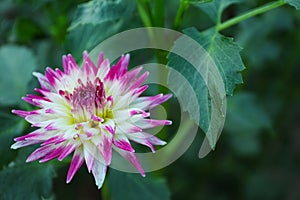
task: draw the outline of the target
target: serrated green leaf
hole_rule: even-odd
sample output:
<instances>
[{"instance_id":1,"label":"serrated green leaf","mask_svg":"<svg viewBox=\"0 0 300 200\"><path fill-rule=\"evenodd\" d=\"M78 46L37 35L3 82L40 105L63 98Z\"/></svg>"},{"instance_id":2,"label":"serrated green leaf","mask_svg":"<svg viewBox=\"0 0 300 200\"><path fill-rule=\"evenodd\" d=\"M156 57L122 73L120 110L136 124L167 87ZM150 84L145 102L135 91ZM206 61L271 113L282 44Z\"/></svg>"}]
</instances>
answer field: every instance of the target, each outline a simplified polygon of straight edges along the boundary
<instances>
[{"instance_id":1,"label":"serrated green leaf","mask_svg":"<svg viewBox=\"0 0 300 200\"><path fill-rule=\"evenodd\" d=\"M223 12L226 8L232 4L237 3L239 3L243 1L241 0L215 0L209 3L203 4L194 4L195 6L199 8L207 14L212 20L212 21L217 23L221 22L221 16Z\"/></svg>"},{"instance_id":2,"label":"serrated green leaf","mask_svg":"<svg viewBox=\"0 0 300 200\"><path fill-rule=\"evenodd\" d=\"M111 170L108 176L108 182L109 186L110 196L112 200L124 200L122 199L139 200L141 199L146 200L165 200L170 199L170 192L166 183L165 179L161 178L153 178L149 176L145 177L141 177L141 175L137 174L133 174L127 173Z\"/></svg>"},{"instance_id":3,"label":"serrated green leaf","mask_svg":"<svg viewBox=\"0 0 300 200\"><path fill-rule=\"evenodd\" d=\"M17 165L8 167L3 169L0 173L0 186L1 190L0 195L0 199L10 200L21 199L39 200L43 198L48 198L52 196L52 180L55 176L54 168L50 165L40 165L33 163L29 163L31 164Z\"/></svg>"},{"instance_id":4,"label":"serrated green leaf","mask_svg":"<svg viewBox=\"0 0 300 200\"><path fill-rule=\"evenodd\" d=\"M186 3L193 4L197 5L210 2L214 1L212 0L181 0L184 1Z\"/></svg>"},{"instance_id":5,"label":"serrated green leaf","mask_svg":"<svg viewBox=\"0 0 300 200\"><path fill-rule=\"evenodd\" d=\"M84 50L90 50L96 46L99 43L111 35L118 33L128 22L127 20L132 17L134 8L135 5L133 1L123 0L105 0L103 1L92 1L85 4L78 8L78 14L76 15L78 19L75 19L67 37L67 48L72 54L76 58L81 58L81 55ZM124 10L121 12L122 9L126 9ZM95 17L90 17L95 15Z\"/></svg>"},{"instance_id":6,"label":"serrated green leaf","mask_svg":"<svg viewBox=\"0 0 300 200\"><path fill-rule=\"evenodd\" d=\"M243 63L239 53L241 49L233 40L233 38L226 37L220 34L216 31L214 29L210 29L206 31L200 33L194 28L191 28L184 30L184 33L196 40L207 52L211 57L217 66L225 84L226 92L227 95L233 95L233 92L236 85L243 83L241 74L240 73L245 67Z\"/></svg>"},{"instance_id":7,"label":"serrated green leaf","mask_svg":"<svg viewBox=\"0 0 300 200\"><path fill-rule=\"evenodd\" d=\"M16 151L11 151L10 146L11 146L13 142L13 138L21 134L23 130L24 126L24 121L22 118L0 111L0 162L0 169L5 165L6 165L13 160L16 155Z\"/></svg>"},{"instance_id":8,"label":"serrated green leaf","mask_svg":"<svg viewBox=\"0 0 300 200\"><path fill-rule=\"evenodd\" d=\"M300 0L284 0L285 2L293 6L298 10L300 9Z\"/></svg>"},{"instance_id":9,"label":"serrated green leaf","mask_svg":"<svg viewBox=\"0 0 300 200\"><path fill-rule=\"evenodd\" d=\"M0 61L1 59L0 68L0 82L1 80L0 89L0 104L5 105L12 105L17 104L21 102L21 98L20 97L26 94L27 85L32 78L32 73L37 65L37 61L36 58L31 50L25 47L15 46L11 45L7 45L0 48Z\"/></svg>"},{"instance_id":10,"label":"serrated green leaf","mask_svg":"<svg viewBox=\"0 0 300 200\"><path fill-rule=\"evenodd\" d=\"M71 30L81 25L88 24L95 24L93 25L102 24L108 22L112 23L123 18L124 17L132 14L134 6L133 7L133 2L130 0L104 0L100 1L96 0L93 0L86 3L79 5L74 18L75 19L72 23L69 29Z\"/></svg>"},{"instance_id":11,"label":"serrated green leaf","mask_svg":"<svg viewBox=\"0 0 300 200\"><path fill-rule=\"evenodd\" d=\"M67 40L67 45L66 43L67 48L72 54L75 58L81 58L82 56L82 52L85 50L89 51L106 38L113 34L118 32L123 25L123 21L121 21L111 24L110 22L104 23L101 25L83 25L79 27L76 28L69 33ZM108 25L111 28L107 29Z\"/></svg>"},{"instance_id":12,"label":"serrated green leaf","mask_svg":"<svg viewBox=\"0 0 300 200\"><path fill-rule=\"evenodd\" d=\"M207 68L208 75L208 80L211 80L215 78L211 72L213 66L209 64L211 59L213 60L222 78L225 85L226 93L228 95L232 95L236 84L242 83L242 77L240 73L245 67L238 52L242 49L237 44L232 41L234 39L223 36L214 30L212 29L203 32L199 32L194 28L185 29L183 32L194 40L205 49L208 56L198 55L203 57L200 62L201 62L202 67ZM188 111L191 116L206 134L209 140L211 147L214 148L219 132L220 127L223 124L218 124L223 120L222 115L224 114L222 111L222 95L215 94L218 99L213 99L216 108L219 114L214 116L211 115L211 106L212 100L206 85L202 76L198 73L196 71L191 64L174 54L169 54L169 61L168 66L172 67L182 74L190 83L197 97L199 108L200 117L199 122L195 112L196 107L191 105L188 95L185 92L179 85L177 88L177 93L180 96L186 96L188 97L183 99L183 109ZM176 42L174 48L181 48L178 42ZM172 83L171 74L169 77L169 83ZM211 128L209 131L210 124L212 124ZM191 51L191 49L187 49L187 51ZM187 44L185 45L189 46L191 45Z\"/></svg>"}]
</instances>

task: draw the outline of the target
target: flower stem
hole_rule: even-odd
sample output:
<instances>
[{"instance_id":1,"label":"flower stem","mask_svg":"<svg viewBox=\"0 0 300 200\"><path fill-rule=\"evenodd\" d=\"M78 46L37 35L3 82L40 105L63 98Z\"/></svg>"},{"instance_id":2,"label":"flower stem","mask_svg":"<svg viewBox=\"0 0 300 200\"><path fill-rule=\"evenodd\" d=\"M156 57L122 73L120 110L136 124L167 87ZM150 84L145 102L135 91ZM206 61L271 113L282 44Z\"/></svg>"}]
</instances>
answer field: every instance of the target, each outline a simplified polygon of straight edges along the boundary
<instances>
[{"instance_id":1,"label":"flower stem","mask_svg":"<svg viewBox=\"0 0 300 200\"><path fill-rule=\"evenodd\" d=\"M182 21L183 17L183 16L185 12L188 8L189 7L189 3L187 1L181 0L180 3L179 7L176 14L173 27L174 29L178 29Z\"/></svg>"},{"instance_id":2,"label":"flower stem","mask_svg":"<svg viewBox=\"0 0 300 200\"><path fill-rule=\"evenodd\" d=\"M109 190L108 183L109 182L105 181L101 189L101 196L102 200L110 200Z\"/></svg>"},{"instance_id":3,"label":"flower stem","mask_svg":"<svg viewBox=\"0 0 300 200\"><path fill-rule=\"evenodd\" d=\"M221 31L230 27L238 23L247 19L263 13L274 9L278 7L282 6L286 4L283 0L279 0L262 6L254 9L246 13L239 16L233 18L220 24L216 26L217 31Z\"/></svg>"},{"instance_id":4,"label":"flower stem","mask_svg":"<svg viewBox=\"0 0 300 200\"><path fill-rule=\"evenodd\" d=\"M138 11L142 21L146 27L152 27L152 17L151 12L150 5L148 1L149 0L136 0Z\"/></svg>"},{"instance_id":5,"label":"flower stem","mask_svg":"<svg viewBox=\"0 0 300 200\"><path fill-rule=\"evenodd\" d=\"M164 4L165 4L164 0L154 0L154 14L153 16L154 26L159 27L164 27Z\"/></svg>"}]
</instances>

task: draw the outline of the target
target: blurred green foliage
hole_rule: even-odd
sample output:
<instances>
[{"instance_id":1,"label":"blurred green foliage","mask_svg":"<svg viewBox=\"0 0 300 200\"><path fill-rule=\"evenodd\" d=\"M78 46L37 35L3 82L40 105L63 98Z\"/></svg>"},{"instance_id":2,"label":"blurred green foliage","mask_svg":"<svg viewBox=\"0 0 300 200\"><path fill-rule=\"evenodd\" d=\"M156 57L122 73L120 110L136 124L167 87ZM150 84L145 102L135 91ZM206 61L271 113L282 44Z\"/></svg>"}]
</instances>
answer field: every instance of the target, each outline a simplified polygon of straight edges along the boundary
<instances>
[{"instance_id":1,"label":"blurred green foliage","mask_svg":"<svg viewBox=\"0 0 300 200\"><path fill-rule=\"evenodd\" d=\"M91 49L102 40L120 31L143 26L143 22L133 1L111 0L103 1L109 12L104 13L97 9L92 11L93 15L87 16L86 10L81 10L92 3L80 0L1 0L0 5L0 158L0 199L102 199L100 192L109 192L112 199L122 199L125 194L132 199L139 195L154 199L211 199L215 200L238 199L300 199L299 185L300 181L300 138L299 134L300 98L299 88L300 64L299 54L300 50L300 12L289 6L284 6L242 22L221 32L224 36L233 37L237 44L242 47L241 56L246 69L242 72L244 83L235 90L233 96L228 97L228 107L225 127L214 152L200 160L197 156L204 135L201 131L187 152L178 160L169 166L152 174L146 179L109 170L105 188L98 191L84 166L69 185L65 185L65 178L69 163L60 163L53 161L46 164L31 163L27 165L24 161L33 148L15 151L9 149L14 137L27 133L32 129L20 118L9 113L12 108L33 109L20 102L21 97L38 85L31 74L32 70L43 72L47 66L60 67L62 54L71 53L80 61L82 51ZM179 25L177 29L181 31L191 26L196 27L203 36L203 30L215 25L215 11L203 8L213 5L203 1L191 1L190 5L186 7ZM246 0L230 6L221 14L223 20L229 19L251 9L270 2L266 0ZM164 5L165 14L164 23L167 28L172 28L180 0L169 1L165 0ZM143 56L148 60L143 60L138 55L142 52L134 52L132 58L133 63L140 62L144 63L155 60L154 56ZM296 0L287 0L298 9L300 2ZM180 117L170 111L170 117L178 121ZM225 4L236 1L214 0ZM117 7L113 2L120 2ZM169 105L177 105L175 101ZM153 87L153 94L157 88Z\"/></svg>"}]
</instances>

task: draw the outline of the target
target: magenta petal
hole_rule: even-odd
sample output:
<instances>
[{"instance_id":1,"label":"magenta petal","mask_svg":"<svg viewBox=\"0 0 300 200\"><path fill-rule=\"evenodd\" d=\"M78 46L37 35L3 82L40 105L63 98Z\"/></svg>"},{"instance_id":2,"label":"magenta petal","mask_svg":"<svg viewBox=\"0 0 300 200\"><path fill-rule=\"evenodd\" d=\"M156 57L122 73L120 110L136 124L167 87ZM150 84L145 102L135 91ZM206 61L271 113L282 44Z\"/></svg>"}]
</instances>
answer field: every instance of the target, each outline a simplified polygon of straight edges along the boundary
<instances>
[{"instance_id":1,"label":"magenta petal","mask_svg":"<svg viewBox=\"0 0 300 200\"><path fill-rule=\"evenodd\" d=\"M149 147L154 154L155 152L155 150L153 145L165 145L166 143L167 142L163 141L156 137L148 133L142 132L144 133L133 133L129 135L129 139L136 142Z\"/></svg>"},{"instance_id":2,"label":"magenta petal","mask_svg":"<svg viewBox=\"0 0 300 200\"><path fill-rule=\"evenodd\" d=\"M129 88L128 90L131 90L141 86L141 84L145 81L149 74L149 72L146 72L140 76Z\"/></svg>"},{"instance_id":3,"label":"magenta petal","mask_svg":"<svg viewBox=\"0 0 300 200\"><path fill-rule=\"evenodd\" d=\"M125 55L122 55L120 59L117 64L111 67L108 73L105 78L105 80L109 80L111 81L115 79L118 79L124 75L127 71L127 69L129 61L129 54Z\"/></svg>"},{"instance_id":4,"label":"magenta petal","mask_svg":"<svg viewBox=\"0 0 300 200\"><path fill-rule=\"evenodd\" d=\"M172 121L168 120L163 120L147 119L142 119L138 121L137 120L136 125L143 129L153 128L154 127L167 125L171 125L172 123Z\"/></svg>"},{"instance_id":5,"label":"magenta petal","mask_svg":"<svg viewBox=\"0 0 300 200\"><path fill-rule=\"evenodd\" d=\"M124 79L124 83L122 84L130 84L128 83L132 82L133 79L134 81L142 69L142 67L138 67L138 68L132 70L127 73L126 74L125 78Z\"/></svg>"},{"instance_id":6,"label":"magenta petal","mask_svg":"<svg viewBox=\"0 0 300 200\"><path fill-rule=\"evenodd\" d=\"M58 158L59 161L61 161L76 149L77 146L75 145L67 145L61 153L59 157Z\"/></svg>"},{"instance_id":7,"label":"magenta petal","mask_svg":"<svg viewBox=\"0 0 300 200\"><path fill-rule=\"evenodd\" d=\"M136 89L135 90L133 94L133 95L137 97L141 95L144 91L148 89L148 85L143 85L145 86L142 86Z\"/></svg>"},{"instance_id":8,"label":"magenta petal","mask_svg":"<svg viewBox=\"0 0 300 200\"><path fill-rule=\"evenodd\" d=\"M128 160L139 172L142 176L145 176L145 173L136 155L135 154L135 153L130 152L119 149L116 149L117 152L122 156Z\"/></svg>"},{"instance_id":9,"label":"magenta petal","mask_svg":"<svg viewBox=\"0 0 300 200\"><path fill-rule=\"evenodd\" d=\"M68 171L66 183L69 183L72 179L76 173L83 163L84 161L84 157L82 155L82 150L79 150L77 149L74 154L71 162L70 167Z\"/></svg>"},{"instance_id":10,"label":"magenta petal","mask_svg":"<svg viewBox=\"0 0 300 200\"><path fill-rule=\"evenodd\" d=\"M82 69L85 74L89 76L91 75L91 73L97 74L95 73L97 73L97 69L93 62L91 60L86 50L85 52L84 50L83 55L83 65Z\"/></svg>"},{"instance_id":11,"label":"magenta petal","mask_svg":"<svg viewBox=\"0 0 300 200\"><path fill-rule=\"evenodd\" d=\"M12 113L24 118L29 115L33 114L37 114L37 111L30 111L16 110L12 110Z\"/></svg>"},{"instance_id":12,"label":"magenta petal","mask_svg":"<svg viewBox=\"0 0 300 200\"><path fill-rule=\"evenodd\" d=\"M97 149L96 146L91 143L92 144L88 144L84 145L83 151L84 153L85 162L87 166L89 172L90 172L94 164L95 160L96 153Z\"/></svg>"},{"instance_id":13,"label":"magenta petal","mask_svg":"<svg viewBox=\"0 0 300 200\"><path fill-rule=\"evenodd\" d=\"M106 162L107 166L108 165L111 163L112 153L112 138L113 137L109 138L105 136L103 138L103 157Z\"/></svg>"},{"instance_id":14,"label":"magenta petal","mask_svg":"<svg viewBox=\"0 0 300 200\"><path fill-rule=\"evenodd\" d=\"M50 153L44 157L44 158L39 161L39 162L43 163L41 162L46 162L55 158L59 156L64 149L65 148L61 146L59 147L58 148L54 150Z\"/></svg>"},{"instance_id":15,"label":"magenta petal","mask_svg":"<svg viewBox=\"0 0 300 200\"><path fill-rule=\"evenodd\" d=\"M51 146L44 146L42 147L41 147L37 149L27 158L26 162L31 162L39 159L42 158L48 154L52 151L53 151L53 147Z\"/></svg>"},{"instance_id":16,"label":"magenta petal","mask_svg":"<svg viewBox=\"0 0 300 200\"><path fill-rule=\"evenodd\" d=\"M38 131L40 130L36 130L36 131L30 133L26 135L21 136L14 139L14 141L18 141L31 140L36 140L40 141L38 139L41 134L44 134Z\"/></svg>"},{"instance_id":17,"label":"magenta petal","mask_svg":"<svg viewBox=\"0 0 300 200\"><path fill-rule=\"evenodd\" d=\"M72 56L71 54L66 55L68 56L63 56L63 64L64 72L67 74L69 74L76 70L79 70L79 68L76 62Z\"/></svg>"},{"instance_id":18,"label":"magenta petal","mask_svg":"<svg viewBox=\"0 0 300 200\"><path fill-rule=\"evenodd\" d=\"M55 87L56 79L58 79L55 71L49 67L48 68L47 66L45 75L48 80L49 84L54 87Z\"/></svg>"},{"instance_id":19,"label":"magenta petal","mask_svg":"<svg viewBox=\"0 0 300 200\"><path fill-rule=\"evenodd\" d=\"M98 58L98 68L99 68L104 60L104 56L103 52L100 52ZM96 73L95 72L95 74L96 74Z\"/></svg>"},{"instance_id":20,"label":"magenta petal","mask_svg":"<svg viewBox=\"0 0 300 200\"><path fill-rule=\"evenodd\" d=\"M57 136L55 136L51 138L42 143L41 146L47 145L50 144L58 144L65 141L65 139L61 137Z\"/></svg>"},{"instance_id":21,"label":"magenta petal","mask_svg":"<svg viewBox=\"0 0 300 200\"><path fill-rule=\"evenodd\" d=\"M24 140L22 141L18 141L11 146L12 149L16 149L27 146L39 143L42 141L38 140Z\"/></svg>"},{"instance_id":22,"label":"magenta petal","mask_svg":"<svg viewBox=\"0 0 300 200\"><path fill-rule=\"evenodd\" d=\"M26 95L26 97L22 97L23 100L31 104L36 106L40 106L41 108L41 101L50 101L45 97L38 96L36 95L35 95L30 94Z\"/></svg>"},{"instance_id":23,"label":"magenta petal","mask_svg":"<svg viewBox=\"0 0 300 200\"><path fill-rule=\"evenodd\" d=\"M135 151L132 147L129 141L124 139L116 140L114 138L113 144L117 147L126 151L133 152Z\"/></svg>"},{"instance_id":24,"label":"magenta petal","mask_svg":"<svg viewBox=\"0 0 300 200\"><path fill-rule=\"evenodd\" d=\"M157 99L153 102L150 104L149 109L151 109L156 106L161 104L166 101L172 97L172 94L167 94L161 97L162 98Z\"/></svg>"},{"instance_id":25,"label":"magenta petal","mask_svg":"<svg viewBox=\"0 0 300 200\"><path fill-rule=\"evenodd\" d=\"M36 77L37 77L38 80L40 84L42 89L48 90L50 91L54 91L54 89L53 85L50 84L49 81L46 76L45 76L40 73L35 72L32 74Z\"/></svg>"}]
</instances>

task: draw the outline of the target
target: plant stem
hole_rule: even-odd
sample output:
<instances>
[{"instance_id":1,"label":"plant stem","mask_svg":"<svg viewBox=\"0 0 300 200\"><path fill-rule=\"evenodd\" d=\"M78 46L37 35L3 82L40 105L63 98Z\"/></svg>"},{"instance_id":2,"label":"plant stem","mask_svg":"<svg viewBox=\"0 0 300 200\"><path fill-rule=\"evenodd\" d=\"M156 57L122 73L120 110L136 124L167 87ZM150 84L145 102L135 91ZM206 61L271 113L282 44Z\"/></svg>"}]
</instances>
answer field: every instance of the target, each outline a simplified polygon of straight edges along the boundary
<instances>
[{"instance_id":1,"label":"plant stem","mask_svg":"<svg viewBox=\"0 0 300 200\"><path fill-rule=\"evenodd\" d=\"M264 5L261 7L256 8L246 13L239 16L233 18L220 24L216 26L216 29L219 31L221 31L230 27L238 23L247 19L263 13L271 10L284 5L286 4L283 0L279 0L279 1L274 2Z\"/></svg>"},{"instance_id":2,"label":"plant stem","mask_svg":"<svg viewBox=\"0 0 300 200\"><path fill-rule=\"evenodd\" d=\"M146 0L136 0L138 11L140 16L142 20L142 21L146 27L152 27L152 18L150 6L149 2Z\"/></svg>"},{"instance_id":3,"label":"plant stem","mask_svg":"<svg viewBox=\"0 0 300 200\"><path fill-rule=\"evenodd\" d=\"M108 186L108 182L106 181L105 181L101 189L101 196L102 200L110 200L109 190Z\"/></svg>"},{"instance_id":4,"label":"plant stem","mask_svg":"<svg viewBox=\"0 0 300 200\"><path fill-rule=\"evenodd\" d=\"M183 16L185 12L188 8L189 7L189 3L187 1L181 0L180 3L179 7L176 14L174 23L173 27L174 29L178 29L182 21L183 17Z\"/></svg>"},{"instance_id":5,"label":"plant stem","mask_svg":"<svg viewBox=\"0 0 300 200\"><path fill-rule=\"evenodd\" d=\"M164 0L155 0L154 3L154 16L153 14L154 22L154 26L159 27L164 27L164 2L165 4Z\"/></svg>"}]
</instances>

